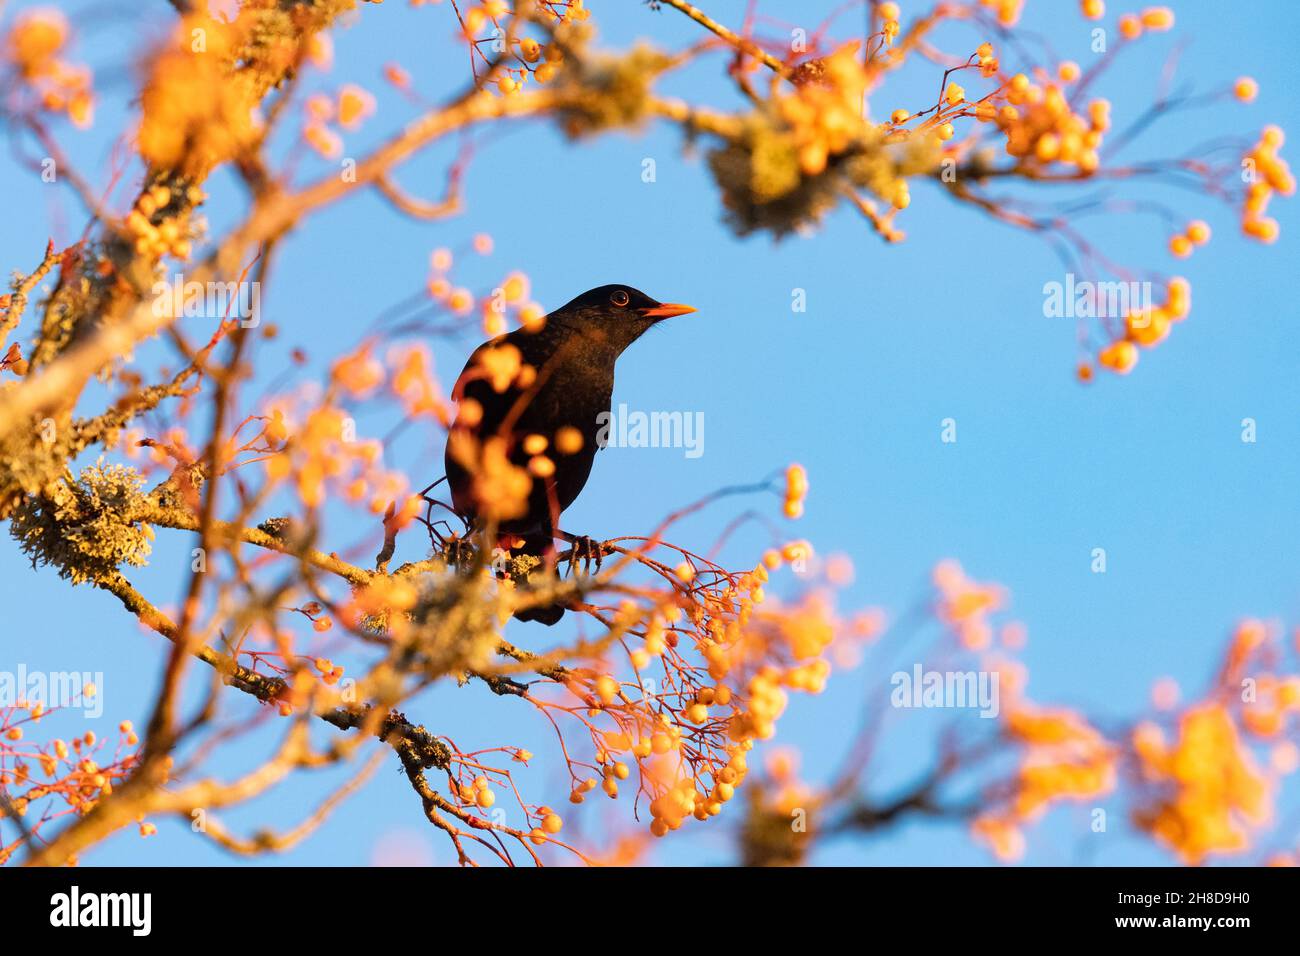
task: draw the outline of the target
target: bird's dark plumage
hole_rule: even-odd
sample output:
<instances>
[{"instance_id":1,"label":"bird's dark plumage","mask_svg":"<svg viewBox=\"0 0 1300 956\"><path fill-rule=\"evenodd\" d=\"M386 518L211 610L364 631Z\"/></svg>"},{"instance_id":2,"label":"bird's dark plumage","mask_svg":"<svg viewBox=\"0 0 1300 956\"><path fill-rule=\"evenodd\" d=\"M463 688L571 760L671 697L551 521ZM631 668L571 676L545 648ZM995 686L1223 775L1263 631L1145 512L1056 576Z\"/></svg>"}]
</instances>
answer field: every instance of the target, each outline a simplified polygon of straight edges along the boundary
<instances>
[{"instance_id":1,"label":"bird's dark plumage","mask_svg":"<svg viewBox=\"0 0 1300 956\"><path fill-rule=\"evenodd\" d=\"M616 359L654 323L695 310L687 306L661 303L626 285L607 285L590 290L549 314L537 331L520 329L482 344L470 357L452 392L460 407L447 442L445 465L455 511L476 526L483 516L482 488L464 461L466 450L479 448L494 436L503 439L509 462L526 468L535 451L524 447L531 435L546 439L544 455L555 465L552 476L534 478L525 513L500 521L497 532L514 540L514 551L545 557L550 554L560 513L570 506L586 485L596 455L601 413L610 411ZM563 615L562 607L521 612L519 617L553 624ZM514 356L506 346L517 348L524 374L506 380ZM582 438L579 449L556 439L562 433L571 443L575 432Z\"/></svg>"}]
</instances>

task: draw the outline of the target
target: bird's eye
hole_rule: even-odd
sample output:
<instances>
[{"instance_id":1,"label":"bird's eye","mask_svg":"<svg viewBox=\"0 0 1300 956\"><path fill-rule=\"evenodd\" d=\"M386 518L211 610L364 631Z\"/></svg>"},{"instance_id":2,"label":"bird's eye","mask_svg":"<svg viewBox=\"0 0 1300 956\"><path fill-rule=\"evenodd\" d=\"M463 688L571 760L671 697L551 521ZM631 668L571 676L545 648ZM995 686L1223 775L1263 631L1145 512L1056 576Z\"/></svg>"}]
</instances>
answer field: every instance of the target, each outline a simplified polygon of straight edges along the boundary
<instances>
[{"instance_id":1,"label":"bird's eye","mask_svg":"<svg viewBox=\"0 0 1300 956\"><path fill-rule=\"evenodd\" d=\"M618 307L624 307L628 305L630 301L630 297L627 291L619 289L612 293L610 297L611 303Z\"/></svg>"}]
</instances>

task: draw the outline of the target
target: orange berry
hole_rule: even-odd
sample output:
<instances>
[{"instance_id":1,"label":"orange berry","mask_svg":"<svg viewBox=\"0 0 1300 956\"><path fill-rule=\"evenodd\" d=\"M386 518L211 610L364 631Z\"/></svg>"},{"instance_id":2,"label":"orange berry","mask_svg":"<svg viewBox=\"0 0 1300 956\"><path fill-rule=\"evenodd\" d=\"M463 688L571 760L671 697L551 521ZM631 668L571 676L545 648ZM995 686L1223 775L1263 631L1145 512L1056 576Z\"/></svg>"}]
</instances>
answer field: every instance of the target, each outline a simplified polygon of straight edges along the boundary
<instances>
[{"instance_id":1,"label":"orange berry","mask_svg":"<svg viewBox=\"0 0 1300 956\"><path fill-rule=\"evenodd\" d=\"M1169 249L1172 254L1179 258L1186 258L1192 253L1192 241L1185 235L1180 234L1172 237L1169 241Z\"/></svg>"},{"instance_id":2,"label":"orange berry","mask_svg":"<svg viewBox=\"0 0 1300 956\"><path fill-rule=\"evenodd\" d=\"M1108 346L1100 352L1098 358L1101 364L1120 374L1127 374L1138 362L1138 350L1136 345L1126 340L1119 340Z\"/></svg>"},{"instance_id":3,"label":"orange berry","mask_svg":"<svg viewBox=\"0 0 1300 956\"><path fill-rule=\"evenodd\" d=\"M1254 101L1258 93L1258 85L1256 81L1249 77L1242 77L1235 81L1233 88L1233 94L1239 101L1248 103Z\"/></svg>"},{"instance_id":4,"label":"orange berry","mask_svg":"<svg viewBox=\"0 0 1300 956\"><path fill-rule=\"evenodd\" d=\"M1141 11L1141 24L1148 29L1159 31L1170 30L1173 26L1175 21L1174 12L1167 7L1151 7Z\"/></svg>"},{"instance_id":5,"label":"orange berry","mask_svg":"<svg viewBox=\"0 0 1300 956\"><path fill-rule=\"evenodd\" d=\"M474 302L472 294L467 290L463 288L456 288L451 291L448 297L447 304L452 311L458 314L467 314L473 307Z\"/></svg>"},{"instance_id":6,"label":"orange berry","mask_svg":"<svg viewBox=\"0 0 1300 956\"><path fill-rule=\"evenodd\" d=\"M1167 285L1167 301L1165 307L1169 312L1172 319L1177 320L1185 317L1190 310L1190 285L1186 279L1181 277L1173 277Z\"/></svg>"},{"instance_id":7,"label":"orange berry","mask_svg":"<svg viewBox=\"0 0 1300 956\"><path fill-rule=\"evenodd\" d=\"M1035 155L1041 162L1052 162L1057 158L1060 152L1060 139L1056 134L1048 132L1040 136L1035 146Z\"/></svg>"},{"instance_id":8,"label":"orange berry","mask_svg":"<svg viewBox=\"0 0 1300 956\"><path fill-rule=\"evenodd\" d=\"M1193 243L1197 245L1203 245L1210 240L1211 230L1207 223L1201 220L1196 220L1189 223L1185 233L1188 239Z\"/></svg>"},{"instance_id":9,"label":"orange berry","mask_svg":"<svg viewBox=\"0 0 1300 956\"><path fill-rule=\"evenodd\" d=\"M1098 99L1089 102L1089 117L1092 127L1097 130L1104 131L1110 127L1110 101L1103 99Z\"/></svg>"},{"instance_id":10,"label":"orange berry","mask_svg":"<svg viewBox=\"0 0 1300 956\"><path fill-rule=\"evenodd\" d=\"M383 70L383 74L386 80L395 87L401 89L405 89L410 86L411 80L409 73L398 64L394 63L386 64Z\"/></svg>"},{"instance_id":11,"label":"orange berry","mask_svg":"<svg viewBox=\"0 0 1300 956\"><path fill-rule=\"evenodd\" d=\"M565 455L573 454L581 450L584 444L584 438L581 432L576 428L565 425L558 430L555 437L555 444L556 450Z\"/></svg>"},{"instance_id":12,"label":"orange berry","mask_svg":"<svg viewBox=\"0 0 1300 956\"><path fill-rule=\"evenodd\" d=\"M1126 325L1130 339L1143 347L1152 347L1169 335L1170 325L1169 317L1163 309L1146 309L1129 315L1126 319Z\"/></svg>"},{"instance_id":13,"label":"orange berry","mask_svg":"<svg viewBox=\"0 0 1300 956\"><path fill-rule=\"evenodd\" d=\"M607 675L602 675L595 681L595 690L597 695L604 704L608 705L614 702L617 698L619 690L619 685L613 678Z\"/></svg>"},{"instance_id":14,"label":"orange berry","mask_svg":"<svg viewBox=\"0 0 1300 956\"><path fill-rule=\"evenodd\" d=\"M1243 223L1243 231L1248 235L1267 243L1275 241L1279 233L1279 228L1277 222L1269 217L1247 219Z\"/></svg>"},{"instance_id":15,"label":"orange berry","mask_svg":"<svg viewBox=\"0 0 1300 956\"><path fill-rule=\"evenodd\" d=\"M342 88L339 95L338 110L338 117L340 125L349 130L357 128L364 119L375 111L375 101L373 96L367 91L353 84L348 84Z\"/></svg>"}]
</instances>

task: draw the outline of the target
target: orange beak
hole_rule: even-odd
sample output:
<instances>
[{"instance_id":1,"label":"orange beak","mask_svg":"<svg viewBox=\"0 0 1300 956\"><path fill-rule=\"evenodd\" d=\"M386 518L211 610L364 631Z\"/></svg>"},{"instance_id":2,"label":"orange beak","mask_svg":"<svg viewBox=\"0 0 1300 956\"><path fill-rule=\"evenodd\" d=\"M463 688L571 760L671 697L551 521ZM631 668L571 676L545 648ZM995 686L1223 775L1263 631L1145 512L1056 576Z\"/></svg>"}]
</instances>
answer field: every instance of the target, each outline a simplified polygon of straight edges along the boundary
<instances>
[{"instance_id":1,"label":"orange beak","mask_svg":"<svg viewBox=\"0 0 1300 956\"><path fill-rule=\"evenodd\" d=\"M693 307L688 305L675 303L663 303L657 306L640 310L640 314L644 317L648 318L665 319L698 311Z\"/></svg>"}]
</instances>

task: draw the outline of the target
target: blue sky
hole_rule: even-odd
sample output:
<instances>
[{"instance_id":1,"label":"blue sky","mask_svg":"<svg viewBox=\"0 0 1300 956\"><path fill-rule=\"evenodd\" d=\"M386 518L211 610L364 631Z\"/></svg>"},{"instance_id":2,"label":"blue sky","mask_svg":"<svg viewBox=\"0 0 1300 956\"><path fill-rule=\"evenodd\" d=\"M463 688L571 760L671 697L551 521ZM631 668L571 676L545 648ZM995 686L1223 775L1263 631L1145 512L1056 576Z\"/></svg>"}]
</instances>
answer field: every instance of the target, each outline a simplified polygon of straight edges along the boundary
<instances>
[{"instance_id":1,"label":"blue sky","mask_svg":"<svg viewBox=\"0 0 1300 956\"><path fill-rule=\"evenodd\" d=\"M535 299L551 308L592 286L618 281L700 309L640 340L620 363L615 400L634 408L703 411L706 453L692 460L672 448L607 450L565 526L600 538L644 531L675 506L799 461L811 475L807 514L787 532L853 558L857 575L841 606L878 605L897 615L917 599L935 561L955 556L973 576L1008 587L1014 616L1028 626L1029 695L1115 719L1145 711L1152 680L1171 675L1192 695L1213 675L1228 632L1242 616L1300 623L1296 310L1291 206L1274 203L1282 239L1267 247L1240 238L1233 212L1199 195L1147 187L1129 196L1157 198L1214 227L1214 241L1184 264L1165 253L1166 228L1151 217L1096 217L1087 234L1115 260L1189 276L1194 312L1127 377L1077 384L1073 321L1042 316L1042 283L1063 280L1063 267L1045 244L954 204L936 188L914 184L902 245L884 246L853 210L839 209L810 237L736 239L727 229L702 156L681 154L679 133L661 126L572 145L545 124L529 122L482 135L465 183L466 216L431 225L399 218L373 194L355 196L320 214L288 240L262 307L282 333L263 358L263 376L274 376L299 344L320 364L352 344L377 312L420 288L432 248L447 245L463 260L474 232L491 233L496 251L457 270L460 281L482 289L516 267L530 274ZM1145 39L1099 86L1121 128L1151 95L1166 55L1185 41L1182 80L1205 92L1248 72L1262 87L1254 105L1227 102L1166 120L1129 149L1129 158L1176 155L1223 132L1253 137L1266 122L1300 130L1293 58L1300 6L1280 0L1227 15L1217 3L1176 4L1177 30ZM0 664L104 672L105 728L126 717L142 723L162 663L162 642L123 617L110 596L34 571L12 545L0 549L7 614ZM437 96L465 82L465 59L450 43L449 10L384 3L335 33L336 68L309 88L360 82L379 95L379 111L347 145L357 155L413 115L378 79L385 62L402 62L421 90ZM132 59L166 22L166 5L110 4L67 2L85 56L102 79L100 113L92 132L59 131L72 157L98 183L136 82ZM443 865L454 861L450 846L432 832L393 760L309 842L269 863L366 864L381 841ZM519 743L540 755L527 779L535 799L560 804L567 792L535 715L472 686L422 697L409 712L467 747ZM48 230L60 244L76 239L84 220L70 193L41 183L6 152L0 158L6 213L0 233L0 264L26 272L37 262ZM814 781L835 765L864 690L887 680L889 668L839 674L820 698L794 697L777 739L798 748ZM1120 823L1096 837L1081 808L1056 811L1030 833L1028 863L1162 864L1172 859ZM826 863L982 864L991 860L959 827L912 821L876 838L828 846L816 859ZM85 863L222 864L232 859L170 820L155 839L122 833L86 858ZM685 17L636 4L588 0L603 44L622 48L640 36L677 48L699 37ZM934 722L896 714L871 785L884 795L927 765ZM1088 66L1090 36L1074 2L1028 2L1025 27L1048 34L1060 55ZM290 822L339 776L329 772L288 787L227 820L234 826ZM162 604L180 596L191 541L163 533L151 568L132 576ZM726 834L690 827L657 846L657 863L728 862ZM669 79L664 90L731 105L716 58ZM395 463L440 473L441 435L408 431L389 453ZM910 73L871 101L876 114L933 97L936 77ZM442 147L401 169L410 190L436 196L451 147ZM735 512L727 505L681 526L680 540L707 543ZM836 2L761 3L762 12L811 25ZM432 342L438 370L449 381L478 339ZM224 171L213 180L210 219L221 229L240 189ZM758 529L734 539L724 556L741 566L768 542ZM743 18L742 0L710 0L705 9L728 24ZM1108 573L1090 573L1091 550L1107 549ZM940 420L957 420L958 443L940 442ZM1244 417L1258 421L1257 443L1239 440ZM807 313L791 313L794 288L807 290ZM539 629L516 626L511 635L531 647ZM641 181L644 158L656 159L657 182ZM309 158L302 169L314 179L330 167Z\"/></svg>"}]
</instances>

